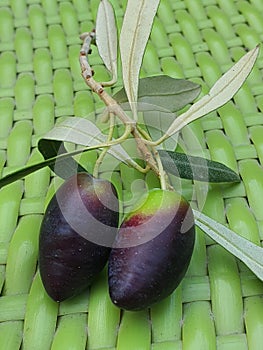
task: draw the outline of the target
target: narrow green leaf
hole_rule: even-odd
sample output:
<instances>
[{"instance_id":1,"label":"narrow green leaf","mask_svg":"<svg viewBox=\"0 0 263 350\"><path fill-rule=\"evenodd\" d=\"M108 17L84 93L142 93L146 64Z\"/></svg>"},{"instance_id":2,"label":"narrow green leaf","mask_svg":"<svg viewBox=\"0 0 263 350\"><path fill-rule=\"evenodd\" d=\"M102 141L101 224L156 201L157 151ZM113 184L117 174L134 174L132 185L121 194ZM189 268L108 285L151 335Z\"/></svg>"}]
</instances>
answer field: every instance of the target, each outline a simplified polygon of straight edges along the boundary
<instances>
[{"instance_id":1,"label":"narrow green leaf","mask_svg":"<svg viewBox=\"0 0 263 350\"><path fill-rule=\"evenodd\" d=\"M263 249L246 239L240 236L236 233L225 226L219 223L202 213L194 210L195 220L197 226L201 229L219 244L246 264L255 274L260 280L263 280Z\"/></svg>"},{"instance_id":2,"label":"narrow green leaf","mask_svg":"<svg viewBox=\"0 0 263 350\"><path fill-rule=\"evenodd\" d=\"M45 160L41 162L24 167L7 175L0 179L0 189L5 186L22 178L34 172L47 166L51 167L52 168L56 163L56 167L60 167L59 163L66 164L63 162L71 157L90 150L98 149L101 145L95 145L93 146L92 146L75 151L67 153L61 154Z\"/></svg>"},{"instance_id":3,"label":"narrow green leaf","mask_svg":"<svg viewBox=\"0 0 263 350\"><path fill-rule=\"evenodd\" d=\"M183 153L176 152L163 150L158 150L165 170L170 173L176 176L187 179L208 182L220 183L223 182L240 182L240 178L234 171L223 164L218 162L209 160L201 157L191 156L187 155Z\"/></svg>"},{"instance_id":4,"label":"narrow green leaf","mask_svg":"<svg viewBox=\"0 0 263 350\"><path fill-rule=\"evenodd\" d=\"M84 118L74 117L68 117L48 132L43 139L51 140L67 142L89 147L94 145L105 144L107 141L107 136L103 134L97 126L92 122ZM124 149L120 144L116 144L109 148L108 153L115 157L117 159L127 164L135 163Z\"/></svg>"},{"instance_id":5,"label":"narrow green leaf","mask_svg":"<svg viewBox=\"0 0 263 350\"><path fill-rule=\"evenodd\" d=\"M146 45L148 41L150 34L154 18L155 17L160 0L128 0L120 35L120 49L122 65L123 83L135 118L137 114L135 108L135 104L137 101L138 86L139 74Z\"/></svg>"},{"instance_id":6,"label":"narrow green leaf","mask_svg":"<svg viewBox=\"0 0 263 350\"><path fill-rule=\"evenodd\" d=\"M98 9L96 21L96 42L98 49L100 55L105 64L105 65L112 75L112 81L102 84L107 85L115 83L117 79L117 31L115 17L112 5L110 3L108 0L101 0Z\"/></svg>"},{"instance_id":7,"label":"narrow green leaf","mask_svg":"<svg viewBox=\"0 0 263 350\"><path fill-rule=\"evenodd\" d=\"M188 80L180 79L176 79L166 75L158 75L160 76L155 76L143 78L139 79L138 96L138 102L142 102L146 104L145 107L143 104L144 109L155 110L157 106L164 108L170 112L174 112L178 111L194 100L199 94L201 89L199 85L192 82ZM128 101L127 95L124 88L122 88L113 96L117 101L119 103L123 103Z\"/></svg>"},{"instance_id":8,"label":"narrow green leaf","mask_svg":"<svg viewBox=\"0 0 263 350\"><path fill-rule=\"evenodd\" d=\"M48 166L60 176L66 178L74 174L78 171L86 171L71 157L92 150L108 147L108 143L106 141L106 135L102 134L95 124L83 118L72 117L74 118L67 118L61 123L56 126L46 134L44 138L40 139L38 144L39 148L45 159L44 161L22 168L0 179L0 188L5 186L34 172L46 166ZM108 153L129 166L137 165L135 161L128 154L120 144L110 146ZM63 143L64 141L78 144L86 147L70 152L66 152Z\"/></svg>"},{"instance_id":9,"label":"narrow green leaf","mask_svg":"<svg viewBox=\"0 0 263 350\"><path fill-rule=\"evenodd\" d=\"M245 55L230 69L217 81L208 94L204 96L198 101L194 104L184 113L177 118L172 124L165 134L162 139L163 140L167 138L182 129L186 125L195 120L215 110L223 105L231 99L236 93L240 88L253 68L259 52L259 45Z\"/></svg>"},{"instance_id":10,"label":"narrow green leaf","mask_svg":"<svg viewBox=\"0 0 263 350\"><path fill-rule=\"evenodd\" d=\"M68 157L63 160L48 165L56 174L62 178L66 179L78 172L86 171L80 164L71 157ZM40 139L38 143L38 149L42 154L45 160L57 157L58 155L67 153L67 152L62 141L53 140L45 139Z\"/></svg>"}]
</instances>

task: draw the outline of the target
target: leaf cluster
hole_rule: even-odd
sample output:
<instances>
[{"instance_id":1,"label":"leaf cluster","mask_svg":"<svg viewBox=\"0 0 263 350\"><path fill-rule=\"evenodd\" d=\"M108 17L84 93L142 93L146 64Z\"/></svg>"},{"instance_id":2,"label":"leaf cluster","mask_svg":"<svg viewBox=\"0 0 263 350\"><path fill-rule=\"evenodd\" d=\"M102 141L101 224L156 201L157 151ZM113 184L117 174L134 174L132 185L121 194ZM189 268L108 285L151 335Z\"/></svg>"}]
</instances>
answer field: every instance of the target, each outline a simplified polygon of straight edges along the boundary
<instances>
[{"instance_id":1,"label":"leaf cluster","mask_svg":"<svg viewBox=\"0 0 263 350\"><path fill-rule=\"evenodd\" d=\"M106 137L94 123L87 119L75 117L69 117L58 124L43 137L38 141L38 148L44 158L44 161L25 167L10 174L0 180L0 188L29 174L44 167L49 166L52 171L65 180L77 172L86 171L73 157L78 154L101 148L101 146L106 145ZM143 102L144 109L152 112L158 110L162 118L163 108L171 103L174 111L178 111L187 105L195 99L200 91L200 86L187 80L180 79L176 79L166 76L158 76L154 77L144 78L140 80L138 97L139 101ZM167 172L186 179L210 182L236 182L240 181L239 176L232 170L221 163L199 157L195 157L174 151L158 150L164 167ZM107 151L117 159L127 165L131 166L135 164L127 152L120 144L115 144ZM120 103L128 102L124 87L115 94L116 100ZM68 142L83 146L81 149L68 152L63 143Z\"/></svg>"}]
</instances>

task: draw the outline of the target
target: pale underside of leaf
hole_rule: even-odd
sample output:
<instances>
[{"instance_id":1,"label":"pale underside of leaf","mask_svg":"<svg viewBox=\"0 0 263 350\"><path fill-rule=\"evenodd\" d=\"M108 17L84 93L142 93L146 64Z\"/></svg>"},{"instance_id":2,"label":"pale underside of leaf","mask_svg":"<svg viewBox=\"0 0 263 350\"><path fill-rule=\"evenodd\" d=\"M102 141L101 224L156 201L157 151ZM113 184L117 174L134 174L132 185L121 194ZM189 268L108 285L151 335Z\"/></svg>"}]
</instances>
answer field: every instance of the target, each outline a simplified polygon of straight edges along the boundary
<instances>
[{"instance_id":1,"label":"pale underside of leaf","mask_svg":"<svg viewBox=\"0 0 263 350\"><path fill-rule=\"evenodd\" d=\"M236 233L225 226L217 222L204 214L194 210L195 220L197 226L201 229L219 244L246 264L255 274L259 279L263 280L263 249L246 239L240 236Z\"/></svg>"},{"instance_id":2,"label":"pale underside of leaf","mask_svg":"<svg viewBox=\"0 0 263 350\"><path fill-rule=\"evenodd\" d=\"M151 30L153 22L160 0L128 0L127 6L120 35L120 49L122 65L123 82L127 94L128 100L131 104L134 116L136 118L135 102L137 102L138 86L139 74L145 49Z\"/></svg>"},{"instance_id":3,"label":"pale underside of leaf","mask_svg":"<svg viewBox=\"0 0 263 350\"><path fill-rule=\"evenodd\" d=\"M229 70L217 81L208 94L204 96L197 102L191 106L191 108L181 115L175 120L167 131L163 138L167 138L177 132L181 129L186 125L195 120L215 110L223 105L231 99L240 88L253 68L259 52L259 45L245 55Z\"/></svg>"},{"instance_id":4,"label":"pale underside of leaf","mask_svg":"<svg viewBox=\"0 0 263 350\"><path fill-rule=\"evenodd\" d=\"M44 139L56 140L73 143L84 146L94 146L100 144L105 144L107 141L107 136L102 133L95 124L88 120L83 118L75 117L68 117L62 122L57 125L45 135ZM108 153L115 157L117 159L127 164L135 163L121 145L117 144L110 147Z\"/></svg>"},{"instance_id":5,"label":"pale underside of leaf","mask_svg":"<svg viewBox=\"0 0 263 350\"><path fill-rule=\"evenodd\" d=\"M117 78L117 30L114 12L112 6L108 0L102 0L99 5L97 14L96 23L96 42L98 49L98 51L106 67L112 75L112 80L109 82L107 84L111 84L116 82Z\"/></svg>"}]
</instances>

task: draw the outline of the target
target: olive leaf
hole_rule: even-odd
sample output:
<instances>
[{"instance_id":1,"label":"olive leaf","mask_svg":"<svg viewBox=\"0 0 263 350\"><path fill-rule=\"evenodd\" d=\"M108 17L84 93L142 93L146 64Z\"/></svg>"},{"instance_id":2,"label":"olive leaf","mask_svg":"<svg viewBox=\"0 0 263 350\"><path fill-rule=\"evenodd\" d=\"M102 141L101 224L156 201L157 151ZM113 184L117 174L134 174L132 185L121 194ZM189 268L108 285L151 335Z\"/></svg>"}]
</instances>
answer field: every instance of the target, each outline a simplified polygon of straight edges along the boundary
<instances>
[{"instance_id":1,"label":"olive leaf","mask_svg":"<svg viewBox=\"0 0 263 350\"><path fill-rule=\"evenodd\" d=\"M212 88L207 95L203 96L200 100L191 106L186 112L181 115L177 117L160 141L162 141L177 132L181 129L186 125L195 120L207 114L220 107L230 100L240 88L253 68L259 52L259 46L257 46L246 54L230 69L218 80Z\"/></svg>"},{"instance_id":2,"label":"olive leaf","mask_svg":"<svg viewBox=\"0 0 263 350\"><path fill-rule=\"evenodd\" d=\"M195 222L197 226L207 234L215 241L246 264L255 274L260 280L263 280L263 249L246 239L240 236L236 233L225 226L217 222L211 218L202 213L198 211L194 210Z\"/></svg>"},{"instance_id":3,"label":"olive leaf","mask_svg":"<svg viewBox=\"0 0 263 350\"><path fill-rule=\"evenodd\" d=\"M80 164L71 157L68 157L63 160L48 164L53 172L54 172L59 176L64 179L66 179L78 172L87 171ZM68 153L64 146L63 142L56 140L40 139L38 143L38 148L45 160L46 160L58 157L60 154L64 154Z\"/></svg>"},{"instance_id":4,"label":"olive leaf","mask_svg":"<svg viewBox=\"0 0 263 350\"><path fill-rule=\"evenodd\" d=\"M224 182L240 182L239 176L233 170L221 163L203 158L202 157L190 156L183 153L176 152L163 150L158 150L164 169L168 172L176 176L187 179L194 180L209 182L219 183Z\"/></svg>"},{"instance_id":5,"label":"olive leaf","mask_svg":"<svg viewBox=\"0 0 263 350\"><path fill-rule=\"evenodd\" d=\"M66 178L74 174L78 171L86 171L72 157L88 151L103 148L108 144L106 141L106 135L102 134L95 124L88 120L83 118L73 117L69 117L57 125L46 134L43 138L38 141L38 147L45 159L44 161L24 167L0 179L0 188L20 179L44 167L48 166L60 176ZM120 144L110 146L108 153L127 165L138 165L128 154ZM70 152L67 152L64 146L63 142L70 142L87 147Z\"/></svg>"},{"instance_id":6,"label":"olive leaf","mask_svg":"<svg viewBox=\"0 0 263 350\"><path fill-rule=\"evenodd\" d=\"M96 46L97 44L99 54L104 62L106 67L112 75L112 80L102 85L109 85L115 83L117 79L117 30L114 11L112 6L108 0L101 0L98 8L96 22Z\"/></svg>"},{"instance_id":7,"label":"olive leaf","mask_svg":"<svg viewBox=\"0 0 263 350\"><path fill-rule=\"evenodd\" d=\"M135 119L137 114L135 107L137 100L138 86L139 74L146 45L148 41L154 19L160 0L128 0L120 35L120 50L122 66L123 82L127 94L128 100L131 105L134 117Z\"/></svg>"},{"instance_id":8,"label":"olive leaf","mask_svg":"<svg viewBox=\"0 0 263 350\"><path fill-rule=\"evenodd\" d=\"M103 134L97 126L92 122L84 118L76 117L68 117L57 125L47 133L43 139L51 141L52 140L74 143L75 144L85 146L92 146L100 144L105 144L107 141L107 136ZM116 144L109 148L108 153L117 159L126 164L132 165L130 164L136 165L129 155L120 144ZM44 141L40 141L40 143Z\"/></svg>"},{"instance_id":9,"label":"olive leaf","mask_svg":"<svg viewBox=\"0 0 263 350\"><path fill-rule=\"evenodd\" d=\"M199 94L201 90L201 86L188 80L180 79L176 79L166 75L158 75L160 76L155 76L143 78L139 79L138 92L138 102L143 102L143 110L155 111L157 106L165 109L170 112L174 112L178 111L194 100ZM122 88L112 97L119 103L123 103L128 101L126 92L124 88Z\"/></svg>"},{"instance_id":10,"label":"olive leaf","mask_svg":"<svg viewBox=\"0 0 263 350\"><path fill-rule=\"evenodd\" d=\"M47 166L51 167L52 170L55 164L59 167L61 162L61 168L64 164L65 166L65 161L67 161L74 156L84 152L100 148L100 145L95 145L93 146L87 147L85 148L70 152L65 153L52 157L40 162L27 166L26 166L11 173L5 176L0 179L0 189L5 186L11 183L23 178L28 175Z\"/></svg>"}]
</instances>

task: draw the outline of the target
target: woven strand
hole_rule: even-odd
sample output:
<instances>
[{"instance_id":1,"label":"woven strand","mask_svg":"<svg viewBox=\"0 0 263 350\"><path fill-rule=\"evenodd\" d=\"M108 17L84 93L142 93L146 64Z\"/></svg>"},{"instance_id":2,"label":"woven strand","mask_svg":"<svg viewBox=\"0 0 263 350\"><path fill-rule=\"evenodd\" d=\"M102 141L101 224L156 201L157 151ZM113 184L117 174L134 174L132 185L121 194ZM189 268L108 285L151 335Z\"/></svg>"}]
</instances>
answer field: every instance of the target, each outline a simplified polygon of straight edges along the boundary
<instances>
[{"instance_id":1,"label":"woven strand","mask_svg":"<svg viewBox=\"0 0 263 350\"><path fill-rule=\"evenodd\" d=\"M105 270L88 291L59 305L50 300L44 291L37 269L38 239L39 228L46 205L60 182L48 169L43 169L1 190L0 195L0 349L19 350L21 346L26 350L93 349L147 349L151 350L188 349L231 349L250 350L259 349L263 341L263 284L250 272L246 266L213 242L198 229L194 254L186 276L176 291L168 298L150 309L137 313L121 312L109 301ZM56 1L52 0L2 0L0 7L0 171L3 176L23 166L39 161L42 157L36 148L38 139L54 126L55 122L67 116L88 117L95 122L95 112L102 107L101 101L88 90L81 77L78 59L80 45L79 34L94 29L99 0ZM203 93L239 58L263 39L263 5L261 0L184 0L161 0L158 12L144 58L141 76L167 74L175 78L187 78L202 85ZM240 174L242 183L234 185L210 185L202 208L205 213L257 244L262 245L263 235L262 199L263 195L263 145L262 136L263 88L262 79L263 59L261 51L255 68L244 85L232 100L217 111L193 123L181 132L181 141L190 154L204 156L224 163ZM110 175L105 164L103 178L110 178L116 186L119 194L126 200L136 200L131 191L135 178L137 191L143 178L135 171L122 166ZM182 181L184 195L196 206L202 202L200 197L205 188L199 183L194 188L186 181ZM90 62L95 72L95 78L102 81L107 80L108 75L94 46ZM117 24L121 25L126 1L111 0L116 12ZM98 154L94 151L80 158L91 172ZM155 175L150 172L144 178L151 188L159 185ZM121 186L121 179L126 179L124 190ZM172 177L172 182L177 185L178 181ZM120 87L120 80L114 90Z\"/></svg>"}]
</instances>

